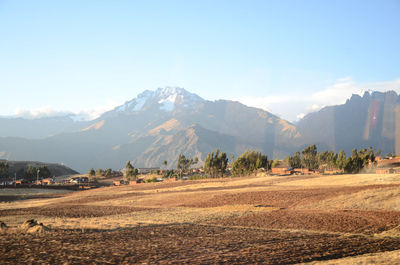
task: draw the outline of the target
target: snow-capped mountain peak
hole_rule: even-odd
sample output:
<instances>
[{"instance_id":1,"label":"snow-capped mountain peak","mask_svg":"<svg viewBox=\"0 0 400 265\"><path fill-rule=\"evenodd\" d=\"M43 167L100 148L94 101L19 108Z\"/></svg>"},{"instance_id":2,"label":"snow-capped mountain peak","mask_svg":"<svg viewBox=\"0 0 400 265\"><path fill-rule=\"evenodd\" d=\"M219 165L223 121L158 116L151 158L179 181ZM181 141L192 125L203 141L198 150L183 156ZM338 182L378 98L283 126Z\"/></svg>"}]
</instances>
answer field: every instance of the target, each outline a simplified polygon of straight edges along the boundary
<instances>
[{"instance_id":1,"label":"snow-capped mountain peak","mask_svg":"<svg viewBox=\"0 0 400 265\"><path fill-rule=\"evenodd\" d=\"M132 113L139 112L146 109L150 106L154 106L154 104L157 104L159 109L163 111L169 112L174 110L177 106L186 108L194 105L203 100L202 98L195 94L189 92L182 88L178 87L165 87L163 88L159 88L154 91L147 90L140 94L135 98L131 100L126 102L122 105L115 108L113 111L127 113L125 112Z\"/></svg>"}]
</instances>

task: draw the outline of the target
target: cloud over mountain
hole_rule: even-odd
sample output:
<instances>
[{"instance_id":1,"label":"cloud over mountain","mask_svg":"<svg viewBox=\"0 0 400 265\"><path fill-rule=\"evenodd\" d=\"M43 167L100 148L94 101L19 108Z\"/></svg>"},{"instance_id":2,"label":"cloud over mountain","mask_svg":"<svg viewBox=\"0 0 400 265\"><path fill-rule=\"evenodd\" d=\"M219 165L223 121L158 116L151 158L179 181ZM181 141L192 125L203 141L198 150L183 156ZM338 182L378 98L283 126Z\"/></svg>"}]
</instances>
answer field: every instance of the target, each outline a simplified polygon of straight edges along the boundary
<instances>
[{"instance_id":1,"label":"cloud over mountain","mask_svg":"<svg viewBox=\"0 0 400 265\"><path fill-rule=\"evenodd\" d=\"M400 93L400 79L398 79L391 81L364 83L358 83L348 76L347 78L337 79L332 85L313 93L302 92L284 93L280 94L279 92L269 96L263 97L243 97L234 99L246 105L263 109L274 113L287 120L294 121L305 116L307 114L318 110L326 106L342 104L354 94L363 95L365 91L375 91L384 92L390 90Z\"/></svg>"}]
</instances>

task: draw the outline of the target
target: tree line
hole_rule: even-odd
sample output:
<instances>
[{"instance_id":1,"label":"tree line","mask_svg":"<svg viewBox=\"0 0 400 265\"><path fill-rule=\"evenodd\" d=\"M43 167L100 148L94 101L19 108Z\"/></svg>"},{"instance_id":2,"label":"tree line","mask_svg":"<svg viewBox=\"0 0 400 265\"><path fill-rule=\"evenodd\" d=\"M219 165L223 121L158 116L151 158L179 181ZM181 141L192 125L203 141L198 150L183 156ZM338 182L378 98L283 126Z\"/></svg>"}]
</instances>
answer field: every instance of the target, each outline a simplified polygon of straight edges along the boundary
<instances>
[{"instance_id":1,"label":"tree line","mask_svg":"<svg viewBox=\"0 0 400 265\"><path fill-rule=\"evenodd\" d=\"M16 173L17 178L22 178L28 181L33 181L37 179L38 177L41 179L47 178L51 178L52 174L48 167L44 165L38 167L34 167L30 164L26 169L24 168L20 168ZM14 176L10 176L9 167L9 166L8 162L0 162L0 178L7 178L12 177Z\"/></svg>"},{"instance_id":2,"label":"tree line","mask_svg":"<svg viewBox=\"0 0 400 265\"><path fill-rule=\"evenodd\" d=\"M365 167L370 163L375 163L375 158L381 154L380 150L374 151L376 150L371 147L358 150L356 148L352 150L351 155L347 157L344 151L340 150L338 154L332 151L324 151L320 153L317 152L317 148L315 145L311 145L303 149L301 153L297 151L293 154L295 155L285 158L284 162L289 166L295 168L304 168L314 170L323 168L332 170L333 169L338 169L342 170L346 173L358 173Z\"/></svg>"},{"instance_id":3,"label":"tree line","mask_svg":"<svg viewBox=\"0 0 400 265\"><path fill-rule=\"evenodd\" d=\"M9 177L9 166L8 162L0 162L0 177L3 178Z\"/></svg>"},{"instance_id":4,"label":"tree line","mask_svg":"<svg viewBox=\"0 0 400 265\"><path fill-rule=\"evenodd\" d=\"M380 150L375 151L372 147L360 149L361 150L353 149L351 156L346 156L345 152L342 150L337 153L333 151L328 151L318 152L316 145L313 144L304 148L302 151L297 151L292 155L287 157L283 160L269 160L268 156L258 151L251 150L247 150L236 159L232 155L229 162L227 154L218 149L207 154L204 161L204 165L201 167L204 171L206 177L214 178L231 176L235 177L255 174L260 171L267 171L274 167L285 166L293 168L299 168L312 170L323 169L333 170L338 169L346 173L358 173L369 164L375 162L375 157L380 155ZM198 157L187 157L183 154L179 154L177 159L176 170L162 170L163 178L182 178L184 174L191 174L191 167L199 162ZM139 173L138 168L135 168L129 160L124 167L124 175L127 180L136 179ZM106 170L98 169L96 172L93 168L87 173L91 176L101 175L102 176L111 176L113 172L110 168ZM160 163L167 167L167 161L165 160ZM231 166L228 173L228 166Z\"/></svg>"}]
</instances>

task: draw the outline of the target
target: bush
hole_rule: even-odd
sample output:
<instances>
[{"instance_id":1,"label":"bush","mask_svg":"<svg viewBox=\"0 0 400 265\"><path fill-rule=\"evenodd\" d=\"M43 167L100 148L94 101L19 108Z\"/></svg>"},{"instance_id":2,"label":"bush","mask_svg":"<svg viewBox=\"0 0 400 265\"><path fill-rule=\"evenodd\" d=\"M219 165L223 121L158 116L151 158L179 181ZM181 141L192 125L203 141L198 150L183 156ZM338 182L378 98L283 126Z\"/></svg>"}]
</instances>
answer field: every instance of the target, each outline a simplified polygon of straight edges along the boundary
<instances>
[{"instance_id":1,"label":"bush","mask_svg":"<svg viewBox=\"0 0 400 265\"><path fill-rule=\"evenodd\" d=\"M207 177L206 175L194 174L196 175L192 175L188 177L188 180L195 180L202 179L206 179Z\"/></svg>"},{"instance_id":2,"label":"bush","mask_svg":"<svg viewBox=\"0 0 400 265\"><path fill-rule=\"evenodd\" d=\"M157 177L155 176L151 178L145 180L146 183L157 182Z\"/></svg>"}]
</instances>

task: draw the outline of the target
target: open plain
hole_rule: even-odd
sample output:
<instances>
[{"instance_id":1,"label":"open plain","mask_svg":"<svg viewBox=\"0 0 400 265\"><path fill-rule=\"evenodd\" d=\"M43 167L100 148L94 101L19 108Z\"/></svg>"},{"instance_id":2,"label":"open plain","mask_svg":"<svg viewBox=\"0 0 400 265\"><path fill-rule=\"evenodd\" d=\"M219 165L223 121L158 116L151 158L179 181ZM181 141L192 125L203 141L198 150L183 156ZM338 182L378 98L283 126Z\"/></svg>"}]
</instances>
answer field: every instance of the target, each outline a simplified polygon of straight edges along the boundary
<instances>
[{"instance_id":1,"label":"open plain","mask_svg":"<svg viewBox=\"0 0 400 265\"><path fill-rule=\"evenodd\" d=\"M355 175L305 176L263 176L240 178L169 182L110 187L82 191L31 196L19 201L0 190L0 218L8 227L0 229L0 264L7 264L172 264L254 263L273 264L293 264L300 263L323 264L400 264L400 175L359 174ZM19 228L27 219L35 219L48 229L32 232Z\"/></svg>"}]
</instances>

